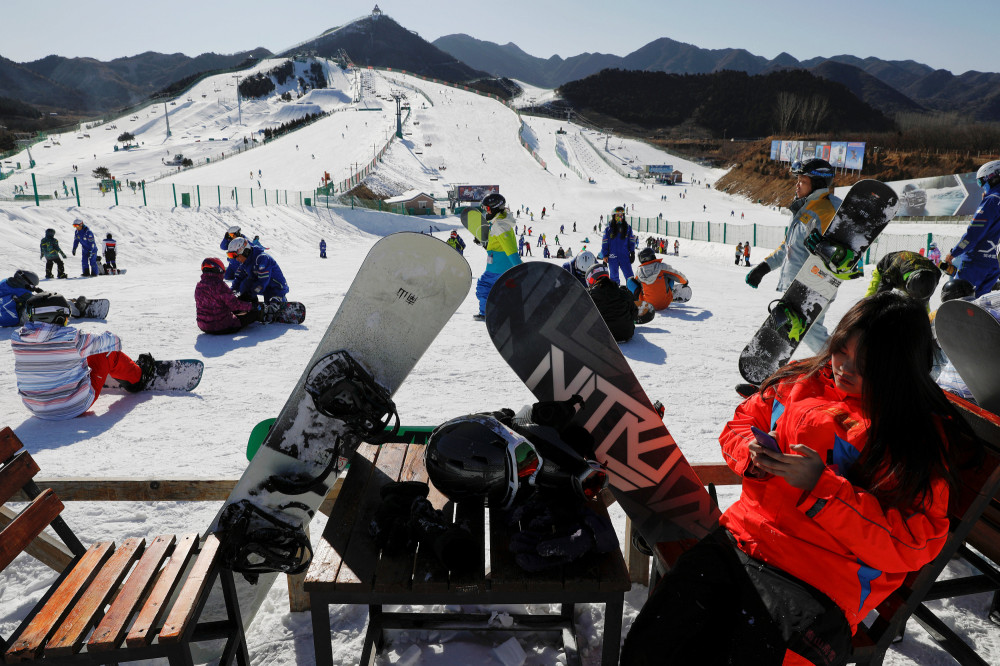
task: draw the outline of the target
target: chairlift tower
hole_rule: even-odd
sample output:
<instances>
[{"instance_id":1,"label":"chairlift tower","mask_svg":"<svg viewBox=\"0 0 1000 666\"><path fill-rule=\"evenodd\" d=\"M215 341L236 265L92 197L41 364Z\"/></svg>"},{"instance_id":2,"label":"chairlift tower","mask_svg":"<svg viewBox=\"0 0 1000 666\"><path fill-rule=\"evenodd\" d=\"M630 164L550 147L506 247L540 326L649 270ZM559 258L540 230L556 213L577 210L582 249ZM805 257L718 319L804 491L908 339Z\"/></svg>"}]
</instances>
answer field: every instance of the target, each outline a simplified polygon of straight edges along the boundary
<instances>
[{"instance_id":1,"label":"chairlift tower","mask_svg":"<svg viewBox=\"0 0 1000 666\"><path fill-rule=\"evenodd\" d=\"M166 123L166 136L168 139L171 135L171 131L169 127L169 116L166 97L163 101L164 107L164 116Z\"/></svg>"},{"instance_id":2,"label":"chairlift tower","mask_svg":"<svg viewBox=\"0 0 1000 666\"><path fill-rule=\"evenodd\" d=\"M407 97L403 92L393 92L392 96L396 103L396 136L401 139L403 138L401 123L401 101Z\"/></svg>"},{"instance_id":3,"label":"chairlift tower","mask_svg":"<svg viewBox=\"0 0 1000 666\"><path fill-rule=\"evenodd\" d=\"M29 159L29 168L34 168L35 162L31 154L30 147L34 141L31 139L19 139L15 141L17 145L23 145L27 152Z\"/></svg>"},{"instance_id":4,"label":"chairlift tower","mask_svg":"<svg viewBox=\"0 0 1000 666\"><path fill-rule=\"evenodd\" d=\"M239 89L239 85L240 75L235 74L231 77L236 79L236 89L238 105L238 109L239 125L242 126L241 101L241 97Z\"/></svg>"}]
</instances>

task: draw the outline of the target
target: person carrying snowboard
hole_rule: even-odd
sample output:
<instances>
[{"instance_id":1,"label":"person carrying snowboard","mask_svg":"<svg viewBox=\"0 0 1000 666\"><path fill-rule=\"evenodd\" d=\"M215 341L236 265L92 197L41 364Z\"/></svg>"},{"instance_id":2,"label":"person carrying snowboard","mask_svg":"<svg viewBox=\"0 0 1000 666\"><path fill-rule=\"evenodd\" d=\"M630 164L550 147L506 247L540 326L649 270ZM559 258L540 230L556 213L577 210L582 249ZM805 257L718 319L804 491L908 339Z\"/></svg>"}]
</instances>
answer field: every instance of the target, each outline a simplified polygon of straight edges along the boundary
<instances>
[{"instance_id":1,"label":"person carrying snowboard","mask_svg":"<svg viewBox=\"0 0 1000 666\"><path fill-rule=\"evenodd\" d=\"M25 310L25 305L32 295L41 291L38 287L39 279L36 273L19 269L10 277L0 281L0 326L7 327L18 326L26 319Z\"/></svg>"},{"instance_id":2,"label":"person carrying snowboard","mask_svg":"<svg viewBox=\"0 0 1000 666\"><path fill-rule=\"evenodd\" d=\"M45 236L40 242L40 258L46 259L45 277L51 279L53 276L52 271L54 263L58 269L57 278L67 278L64 263L61 259L67 257L61 249L58 241L55 237L56 232L54 228L46 229Z\"/></svg>"},{"instance_id":3,"label":"person carrying snowboard","mask_svg":"<svg viewBox=\"0 0 1000 666\"><path fill-rule=\"evenodd\" d=\"M453 247L460 255L464 255L464 251L466 247L466 243L462 239L456 230L452 230L450 234L449 238L446 242L449 246Z\"/></svg>"},{"instance_id":4,"label":"person carrying snowboard","mask_svg":"<svg viewBox=\"0 0 1000 666\"><path fill-rule=\"evenodd\" d=\"M25 305L29 320L11 336L16 383L22 402L33 415L46 420L62 420L74 418L87 411L99 397L108 376L118 380L126 390L133 392L143 390L154 376L154 360L149 353L140 354L135 361L121 351L123 341L111 332L97 334L85 333L69 325L71 306L63 296L43 291L31 297Z\"/></svg>"},{"instance_id":5,"label":"person carrying snowboard","mask_svg":"<svg viewBox=\"0 0 1000 666\"><path fill-rule=\"evenodd\" d=\"M590 295L615 340L620 343L629 341L634 335L635 325L639 312L631 293L627 288L611 281L607 266L602 263L595 263L587 272L586 279Z\"/></svg>"},{"instance_id":6,"label":"person carrying snowboard","mask_svg":"<svg viewBox=\"0 0 1000 666\"><path fill-rule=\"evenodd\" d=\"M994 160L983 165L977 172L977 182L984 191L983 199L965 233L959 241L943 259L946 264L954 264L958 269L954 276L970 281L976 288L976 296L980 296L991 291L1000 277L1000 268L995 256L1000 238L1000 160Z\"/></svg>"},{"instance_id":7,"label":"person carrying snowboard","mask_svg":"<svg viewBox=\"0 0 1000 666\"><path fill-rule=\"evenodd\" d=\"M321 239L319 244L320 258L327 258L326 251L327 245L324 239Z\"/></svg>"},{"instance_id":8,"label":"person carrying snowboard","mask_svg":"<svg viewBox=\"0 0 1000 666\"><path fill-rule=\"evenodd\" d=\"M762 383L760 391L741 403L719 438L724 461L743 479L741 496L722 516L719 527L680 557L641 609L628 634L621 655L622 665L727 663L840 665L848 662L853 634L862 620L897 589L911 572L919 570L939 553L949 532L950 471L963 463L952 453L975 445L974 433L930 377L932 336L927 314L917 301L889 291L862 299L847 311L819 355L784 366ZM771 435L778 451L759 444L751 425Z\"/></svg>"},{"instance_id":9,"label":"person carrying snowboard","mask_svg":"<svg viewBox=\"0 0 1000 666\"><path fill-rule=\"evenodd\" d=\"M936 289L942 273L931 260L913 251L904 250L889 253L878 261L865 295L869 296L885 291L896 289L921 302L929 309L929 301Z\"/></svg>"},{"instance_id":10,"label":"person carrying snowboard","mask_svg":"<svg viewBox=\"0 0 1000 666\"><path fill-rule=\"evenodd\" d=\"M625 282L635 301L646 301L658 311L667 309L673 302L684 303L691 299L691 289L688 280L683 274L657 258L654 252L648 247L639 252L639 266L634 277Z\"/></svg>"},{"instance_id":11,"label":"person carrying snowboard","mask_svg":"<svg viewBox=\"0 0 1000 666\"><path fill-rule=\"evenodd\" d=\"M619 283L618 271L621 271L623 278L634 277L631 265L635 258L636 241L631 226L625 221L625 209L621 206L617 206L604 230L601 249L601 253L604 263L608 266L610 278L615 284Z\"/></svg>"},{"instance_id":12,"label":"person carrying snowboard","mask_svg":"<svg viewBox=\"0 0 1000 666\"><path fill-rule=\"evenodd\" d=\"M97 245L93 233L82 220L76 219L73 224L75 230L72 254L75 256L78 246L81 248L82 270L82 277L96 276L100 274L97 259Z\"/></svg>"},{"instance_id":13,"label":"person carrying snowboard","mask_svg":"<svg viewBox=\"0 0 1000 666\"><path fill-rule=\"evenodd\" d=\"M108 274L113 274L117 273L116 258L116 242L111 233L107 233L106 237L103 242L104 250L104 259L105 269Z\"/></svg>"},{"instance_id":14,"label":"person carrying snowboard","mask_svg":"<svg viewBox=\"0 0 1000 666\"><path fill-rule=\"evenodd\" d=\"M785 237L776 249L750 271L745 278L746 283L756 290L765 275L775 269L781 269L776 289L783 293L793 281L797 273L810 255L804 243L805 239L814 231L824 234L831 223L841 200L832 196L833 189L834 169L827 161L820 159L810 159L802 162L793 162L789 171L796 177L795 198L788 208L792 211L792 220L787 229ZM819 353L830 334L823 324L825 311L811 326L802 341L815 353Z\"/></svg>"},{"instance_id":15,"label":"person carrying snowboard","mask_svg":"<svg viewBox=\"0 0 1000 666\"><path fill-rule=\"evenodd\" d=\"M204 332L211 334L233 334L249 324L260 319L260 314L254 304L237 298L233 291L223 280L225 266L219 258L209 257L203 260L201 267L202 275L194 293L198 328Z\"/></svg>"},{"instance_id":16,"label":"person carrying snowboard","mask_svg":"<svg viewBox=\"0 0 1000 666\"><path fill-rule=\"evenodd\" d=\"M287 300L286 295L290 289L277 262L259 246L252 245L245 237L236 237L230 243L226 255L241 264L233 279L232 290L239 294L239 298L255 304L258 296L263 298L265 318L273 316Z\"/></svg>"},{"instance_id":17,"label":"person carrying snowboard","mask_svg":"<svg viewBox=\"0 0 1000 666\"><path fill-rule=\"evenodd\" d=\"M493 285L501 274L508 269L522 262L518 252L512 224L508 220L508 215L505 198L501 194L495 192L486 196L480 205L484 222L492 222L485 246L487 257L486 269L476 283L476 295L479 302L479 311L473 318L484 322L486 302ZM477 237L474 241L478 246L483 244Z\"/></svg>"}]
</instances>

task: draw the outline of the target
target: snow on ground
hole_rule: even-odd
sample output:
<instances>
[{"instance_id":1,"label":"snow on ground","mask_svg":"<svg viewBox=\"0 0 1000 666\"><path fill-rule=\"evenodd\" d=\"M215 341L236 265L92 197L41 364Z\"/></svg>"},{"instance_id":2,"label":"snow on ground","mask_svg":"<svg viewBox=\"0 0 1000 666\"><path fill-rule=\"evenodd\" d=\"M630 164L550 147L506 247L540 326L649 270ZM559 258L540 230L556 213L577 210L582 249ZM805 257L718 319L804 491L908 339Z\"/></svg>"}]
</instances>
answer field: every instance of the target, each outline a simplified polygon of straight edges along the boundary
<instances>
[{"instance_id":1,"label":"snow on ground","mask_svg":"<svg viewBox=\"0 0 1000 666\"><path fill-rule=\"evenodd\" d=\"M119 264L128 275L44 282L70 297L111 298L108 320L75 322L86 331L111 330L121 336L127 354L149 351L157 358L201 358L206 364L205 379L192 394L103 395L86 415L68 422L44 422L29 416L16 395L12 354L0 351L0 411L39 462L44 476L236 478L244 470L246 437L257 422L277 414L336 309L370 245L392 231L434 229L440 239L461 225L456 217L403 217L363 210L284 207L174 209L2 205L0 209L0 273L19 267L42 271L36 248L47 227L55 228L65 251L72 249L72 220L83 218L99 238L112 231L119 242ZM733 211L756 223L785 224L786 215L690 182L712 183L721 174L629 140L610 138L608 147L622 165L671 163L686 174L684 186L648 186L621 177L600 158L601 137L558 121L526 117L549 169L545 171L518 142L518 115L496 101L409 77L403 82L424 92L409 94L413 116L371 179L382 188L445 188L446 184L498 184L514 209L524 204L536 213L532 228L578 250L587 236L596 241L593 225L619 203L635 204L634 215L722 221ZM693 299L658 315L622 349L650 396L666 403L666 421L690 462L721 462L716 438L737 405L737 357L776 295L772 275L755 291L743 283L747 268L733 265L733 246L681 240L681 254L666 261L690 277ZM398 392L395 399L404 424L433 425L465 412L525 405L532 398L486 338L483 324L472 321L478 305L472 292ZM292 299L306 303L309 314L303 326L255 326L231 338L200 335L195 325L193 294L202 258L218 255L223 231L233 223L262 238L290 281ZM249 170L261 169L269 187L312 188L319 168L345 173L349 162L366 159L372 142L384 137L388 117L354 110L353 78L345 77L337 90L323 92L346 110L244 155L176 175L175 179L245 186ZM65 516L83 540L205 529L219 507L210 503L69 503ZM277 583L248 633L251 656L256 664L311 664L311 630L307 614L289 614L284 583ZM0 634L7 635L55 575L23 555L5 574L0 589ZM391 663L414 643L426 664L494 663L491 638L460 634L441 644L413 634L398 639L379 663ZM986 622L987 594L935 604L992 664L1000 661L1000 630ZM352 664L357 658L366 620L364 607L332 608L335 661ZM923 631L911 623L905 641L887 655L887 664L949 664ZM156 169L160 153L180 150L153 124L144 136L148 146L158 131L161 144L153 158L140 151L115 154L124 170ZM584 605L577 610L586 633L585 663L599 661L602 610ZM188 109L186 134L215 132L223 122L213 104L193 101ZM829 313L831 326L865 291L865 279L846 283ZM83 159L55 145L37 170L59 175ZM365 104L381 103L401 74L369 74ZM563 663L556 647L522 641L530 665ZM483 272L486 254L470 242L466 255L475 277ZM948 225L917 228L900 225L885 233L955 233ZM626 629L646 594L638 585L627 597ZM561 138L576 169L588 170L585 179L565 168L557 154ZM267 112L254 106L255 127L265 125ZM327 240L329 260L317 257L319 238ZM67 260L69 275L80 275L78 256ZM730 488L721 498L726 505L735 497ZM617 509L614 515L619 531L624 517ZM767 250L754 247L753 262Z\"/></svg>"}]
</instances>

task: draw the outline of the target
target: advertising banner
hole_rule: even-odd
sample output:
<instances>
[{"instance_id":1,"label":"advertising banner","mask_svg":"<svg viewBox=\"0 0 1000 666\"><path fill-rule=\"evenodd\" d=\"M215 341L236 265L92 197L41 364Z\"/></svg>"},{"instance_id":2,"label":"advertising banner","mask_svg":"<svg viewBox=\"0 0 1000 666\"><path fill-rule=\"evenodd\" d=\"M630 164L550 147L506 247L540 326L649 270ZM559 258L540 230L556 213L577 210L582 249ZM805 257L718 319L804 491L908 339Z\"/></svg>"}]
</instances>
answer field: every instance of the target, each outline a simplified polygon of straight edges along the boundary
<instances>
[{"instance_id":1,"label":"advertising banner","mask_svg":"<svg viewBox=\"0 0 1000 666\"><path fill-rule=\"evenodd\" d=\"M828 160L833 167L842 168L845 166L847 150L847 142L831 142L831 158Z\"/></svg>"},{"instance_id":2,"label":"advertising banner","mask_svg":"<svg viewBox=\"0 0 1000 666\"><path fill-rule=\"evenodd\" d=\"M855 170L861 170L863 165L865 145L865 142L848 142L847 146L845 162L845 168Z\"/></svg>"},{"instance_id":3,"label":"advertising banner","mask_svg":"<svg viewBox=\"0 0 1000 666\"><path fill-rule=\"evenodd\" d=\"M495 192L499 193L499 185L487 186L463 185L456 186L457 194L457 200L460 202L481 202L487 195Z\"/></svg>"},{"instance_id":4,"label":"advertising banner","mask_svg":"<svg viewBox=\"0 0 1000 666\"><path fill-rule=\"evenodd\" d=\"M966 216L974 214L982 200L982 191L975 181L975 172L954 175L947 175L890 182L886 183L900 196L900 206L897 216L902 217L950 216ZM850 188L845 186L835 188L836 197L843 197Z\"/></svg>"},{"instance_id":5,"label":"advertising banner","mask_svg":"<svg viewBox=\"0 0 1000 666\"><path fill-rule=\"evenodd\" d=\"M781 150L781 140L771 140L770 159L773 160L778 160L780 156Z\"/></svg>"},{"instance_id":6,"label":"advertising banner","mask_svg":"<svg viewBox=\"0 0 1000 666\"><path fill-rule=\"evenodd\" d=\"M653 174L671 174L673 171L673 165L647 165L648 173Z\"/></svg>"}]
</instances>

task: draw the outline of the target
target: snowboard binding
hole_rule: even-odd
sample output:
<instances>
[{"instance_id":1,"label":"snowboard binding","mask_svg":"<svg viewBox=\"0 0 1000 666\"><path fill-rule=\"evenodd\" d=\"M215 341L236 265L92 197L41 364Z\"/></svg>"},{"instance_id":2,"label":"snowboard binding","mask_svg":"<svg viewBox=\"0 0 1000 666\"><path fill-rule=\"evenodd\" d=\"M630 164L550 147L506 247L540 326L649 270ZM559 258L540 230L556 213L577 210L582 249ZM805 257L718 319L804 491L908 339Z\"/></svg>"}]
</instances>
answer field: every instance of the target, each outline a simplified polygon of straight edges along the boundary
<instances>
[{"instance_id":1,"label":"snowboard binding","mask_svg":"<svg viewBox=\"0 0 1000 666\"><path fill-rule=\"evenodd\" d=\"M774 323L774 329L792 342L800 342L809 327L809 323L801 312L796 308L780 300L774 300L769 306L769 313Z\"/></svg>"},{"instance_id":2,"label":"snowboard binding","mask_svg":"<svg viewBox=\"0 0 1000 666\"><path fill-rule=\"evenodd\" d=\"M357 436L371 443L377 443L396 434L400 424L398 414L389 392L383 387L346 351L341 350L324 356L314 364L306 379L304 389L313 399L317 410L323 415L342 421Z\"/></svg>"},{"instance_id":3,"label":"snowboard binding","mask_svg":"<svg viewBox=\"0 0 1000 666\"><path fill-rule=\"evenodd\" d=\"M219 521L219 532L222 543L221 562L232 571L241 574L252 584L256 582L260 574L271 573L295 574L304 572L310 564L313 552L309 539L304 530L278 519L263 511L246 499L227 506Z\"/></svg>"},{"instance_id":4,"label":"snowboard binding","mask_svg":"<svg viewBox=\"0 0 1000 666\"><path fill-rule=\"evenodd\" d=\"M838 279L854 279L862 276L864 272L856 268L862 254L842 244L825 239L818 230L814 230L805 240L804 244L807 250L819 258L827 269L831 271Z\"/></svg>"}]
</instances>

